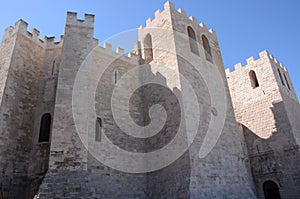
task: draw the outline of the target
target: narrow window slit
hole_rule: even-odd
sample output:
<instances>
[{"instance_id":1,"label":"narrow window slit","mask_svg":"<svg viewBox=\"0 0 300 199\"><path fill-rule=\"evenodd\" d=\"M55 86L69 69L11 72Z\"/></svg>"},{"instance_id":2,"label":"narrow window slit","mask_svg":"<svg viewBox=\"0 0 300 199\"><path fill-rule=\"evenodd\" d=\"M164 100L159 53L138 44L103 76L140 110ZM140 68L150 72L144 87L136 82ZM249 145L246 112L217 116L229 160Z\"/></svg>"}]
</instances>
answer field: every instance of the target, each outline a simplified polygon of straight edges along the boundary
<instances>
[{"instance_id":1,"label":"narrow window slit","mask_svg":"<svg viewBox=\"0 0 300 199\"><path fill-rule=\"evenodd\" d=\"M100 142L101 140L102 133L103 129L102 119L98 117L96 120L96 124L95 135L95 140Z\"/></svg>"},{"instance_id":2,"label":"narrow window slit","mask_svg":"<svg viewBox=\"0 0 300 199\"><path fill-rule=\"evenodd\" d=\"M116 70L114 73L114 78L115 82L114 80L115 84L116 84L118 80L118 72Z\"/></svg>"},{"instance_id":3,"label":"narrow window slit","mask_svg":"<svg viewBox=\"0 0 300 199\"><path fill-rule=\"evenodd\" d=\"M54 61L53 60L52 69L51 75L54 75L55 65L56 67L56 62Z\"/></svg>"},{"instance_id":4,"label":"narrow window slit","mask_svg":"<svg viewBox=\"0 0 300 199\"><path fill-rule=\"evenodd\" d=\"M284 76L288 89L291 90L290 87L290 85L287 78L285 74L284 75Z\"/></svg>"},{"instance_id":5,"label":"narrow window slit","mask_svg":"<svg viewBox=\"0 0 300 199\"><path fill-rule=\"evenodd\" d=\"M282 85L285 86L285 84L281 73L279 69L278 68L278 72Z\"/></svg>"}]
</instances>

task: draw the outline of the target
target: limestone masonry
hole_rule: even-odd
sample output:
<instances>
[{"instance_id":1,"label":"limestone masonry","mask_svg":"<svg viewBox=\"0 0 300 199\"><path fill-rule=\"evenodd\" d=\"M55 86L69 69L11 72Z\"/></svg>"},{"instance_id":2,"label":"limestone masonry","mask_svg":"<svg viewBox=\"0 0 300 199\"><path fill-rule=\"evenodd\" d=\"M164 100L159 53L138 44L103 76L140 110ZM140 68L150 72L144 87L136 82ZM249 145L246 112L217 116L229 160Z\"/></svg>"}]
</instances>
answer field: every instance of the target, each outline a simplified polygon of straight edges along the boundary
<instances>
[{"instance_id":1,"label":"limestone masonry","mask_svg":"<svg viewBox=\"0 0 300 199\"><path fill-rule=\"evenodd\" d=\"M52 37L39 38L40 32L36 29L27 32L27 22L20 20L5 30L0 50L0 199L63 198L114 198L167 199L204 198L242 199L246 198L271 199L298 199L300 191L300 106L287 69L267 51L259 52L259 59L249 58L246 66L236 63L234 71L225 71L216 33L192 17L188 18L182 9L176 10L173 4L169 1L164 4L164 10L156 10L154 19L149 18L138 30L138 40L126 56L123 48L118 48L114 51L111 44L105 42L102 48L94 37L94 15L86 14L83 20L78 19L76 13L68 12L64 34L58 42Z\"/></svg>"}]
</instances>

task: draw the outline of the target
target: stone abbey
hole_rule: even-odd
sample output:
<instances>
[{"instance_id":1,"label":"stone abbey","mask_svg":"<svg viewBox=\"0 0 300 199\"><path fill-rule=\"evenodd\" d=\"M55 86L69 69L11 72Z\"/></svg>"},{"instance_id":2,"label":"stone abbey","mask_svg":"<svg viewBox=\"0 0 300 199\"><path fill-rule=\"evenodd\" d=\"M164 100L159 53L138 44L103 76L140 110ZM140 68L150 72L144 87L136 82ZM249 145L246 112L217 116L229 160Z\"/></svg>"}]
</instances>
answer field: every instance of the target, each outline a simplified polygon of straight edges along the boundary
<instances>
[{"instance_id":1,"label":"stone abbey","mask_svg":"<svg viewBox=\"0 0 300 199\"><path fill-rule=\"evenodd\" d=\"M300 191L300 106L287 69L267 51L259 52L259 59L249 58L246 66L236 63L234 71L225 70L216 34L193 17L188 18L182 9L177 10L169 0L164 5L164 10L156 10L154 19L149 18L138 30L138 40L126 56L123 48L118 48L114 51L111 44L105 42L102 48L94 37L94 15L86 14L83 20L78 19L76 13L68 12L64 34L58 43L53 37L39 38L39 30L28 31L26 22L20 20L5 30L0 51L0 198L6 199L57 198L132 198L149 199L164 198L177 199L219 198L298 199ZM154 135L150 130L158 127L157 131ZM119 106L124 100L128 106ZM122 115L128 112L128 118ZM128 133L123 129L132 129Z\"/></svg>"}]
</instances>

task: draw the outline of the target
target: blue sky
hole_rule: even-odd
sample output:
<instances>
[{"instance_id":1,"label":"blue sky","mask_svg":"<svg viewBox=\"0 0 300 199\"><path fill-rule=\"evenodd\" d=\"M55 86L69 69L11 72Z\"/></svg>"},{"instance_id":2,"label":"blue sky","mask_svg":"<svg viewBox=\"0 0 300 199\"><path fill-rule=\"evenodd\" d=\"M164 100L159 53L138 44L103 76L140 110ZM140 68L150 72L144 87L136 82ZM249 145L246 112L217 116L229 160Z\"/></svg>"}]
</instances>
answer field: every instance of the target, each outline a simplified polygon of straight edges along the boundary
<instances>
[{"instance_id":1,"label":"blue sky","mask_svg":"<svg viewBox=\"0 0 300 199\"><path fill-rule=\"evenodd\" d=\"M284 1L272 0L253 0L249 1L233 0L220 1L214 0L205 1L199 0L172 0L177 8L183 8L189 16L192 15L198 19L198 22L204 22L209 28L213 28L217 33L223 57L225 68L232 67L236 63L241 62L245 63L246 58L253 56L257 58L260 51L266 49L278 59L288 69L299 99L300 93L300 63L297 61L300 56L300 0L288 0ZM9 26L14 24L20 17L29 23L29 29L34 27L41 31L41 38L45 35L58 37L59 35L63 34L66 15L66 11L73 11L78 12L79 18L83 18L84 13L91 13L96 15L95 30L95 37L102 41L120 32L139 27L139 25L143 25L148 17L154 17L154 12L158 9L162 9L165 0L129 0L125 1L119 0L102 1L96 0L59 0L28 0L26 1L15 0L3 1L0 8L0 35L3 35L4 29Z\"/></svg>"}]
</instances>

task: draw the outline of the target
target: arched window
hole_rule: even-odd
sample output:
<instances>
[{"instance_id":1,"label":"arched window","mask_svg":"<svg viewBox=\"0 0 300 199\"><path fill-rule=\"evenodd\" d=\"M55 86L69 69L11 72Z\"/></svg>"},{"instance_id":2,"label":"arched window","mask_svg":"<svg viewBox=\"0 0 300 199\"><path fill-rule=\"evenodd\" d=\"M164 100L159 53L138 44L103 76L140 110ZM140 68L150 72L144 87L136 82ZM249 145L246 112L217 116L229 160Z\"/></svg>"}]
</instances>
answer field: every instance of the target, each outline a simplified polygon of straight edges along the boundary
<instances>
[{"instance_id":1,"label":"arched window","mask_svg":"<svg viewBox=\"0 0 300 199\"><path fill-rule=\"evenodd\" d=\"M281 198L280 194L279 189L276 183L272 181L266 181L265 183L264 181L263 188L265 199L281 199Z\"/></svg>"},{"instance_id":2,"label":"arched window","mask_svg":"<svg viewBox=\"0 0 300 199\"><path fill-rule=\"evenodd\" d=\"M96 120L96 124L95 135L95 140L97 141L101 141L102 131L103 126L102 121L102 119L98 117Z\"/></svg>"},{"instance_id":3,"label":"arched window","mask_svg":"<svg viewBox=\"0 0 300 199\"><path fill-rule=\"evenodd\" d=\"M204 35L201 36L203 46L205 53L206 60L210 61L211 63L212 61L212 57L210 45L208 40L206 36Z\"/></svg>"},{"instance_id":4,"label":"arched window","mask_svg":"<svg viewBox=\"0 0 300 199\"><path fill-rule=\"evenodd\" d=\"M50 137L51 125L51 115L48 113L47 113L43 115L41 119L40 128L39 138L39 142L49 142Z\"/></svg>"},{"instance_id":5,"label":"arched window","mask_svg":"<svg viewBox=\"0 0 300 199\"><path fill-rule=\"evenodd\" d=\"M189 40L190 48L192 52L198 55L199 55L197 42L196 37L196 35L193 29L191 28L193 27L188 26L187 29Z\"/></svg>"},{"instance_id":6,"label":"arched window","mask_svg":"<svg viewBox=\"0 0 300 199\"><path fill-rule=\"evenodd\" d=\"M259 85L256 74L252 69L249 73L251 84L252 88L256 88L260 86Z\"/></svg>"},{"instance_id":7,"label":"arched window","mask_svg":"<svg viewBox=\"0 0 300 199\"><path fill-rule=\"evenodd\" d=\"M290 91L290 86L287 78L285 74L284 73L284 77L288 88Z\"/></svg>"},{"instance_id":8,"label":"arched window","mask_svg":"<svg viewBox=\"0 0 300 199\"><path fill-rule=\"evenodd\" d=\"M150 34L147 34L144 40L144 51L145 59L145 63L150 63L153 59L153 53L152 42L152 38Z\"/></svg>"},{"instance_id":9,"label":"arched window","mask_svg":"<svg viewBox=\"0 0 300 199\"><path fill-rule=\"evenodd\" d=\"M285 84L281 73L279 69L278 68L278 72L282 85L285 86Z\"/></svg>"}]
</instances>

